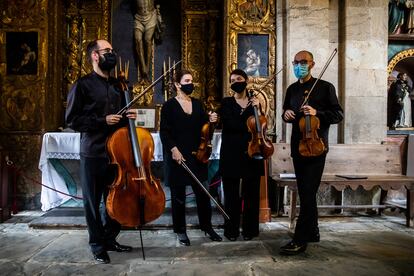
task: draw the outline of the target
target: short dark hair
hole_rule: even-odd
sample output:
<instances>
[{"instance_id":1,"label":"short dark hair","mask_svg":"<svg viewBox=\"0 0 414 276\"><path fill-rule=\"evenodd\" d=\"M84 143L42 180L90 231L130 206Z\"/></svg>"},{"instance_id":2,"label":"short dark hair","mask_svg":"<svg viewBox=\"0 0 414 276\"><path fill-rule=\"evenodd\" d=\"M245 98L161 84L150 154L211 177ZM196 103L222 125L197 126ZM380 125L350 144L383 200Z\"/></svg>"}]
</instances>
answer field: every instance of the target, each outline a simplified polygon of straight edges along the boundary
<instances>
[{"instance_id":1,"label":"short dark hair","mask_svg":"<svg viewBox=\"0 0 414 276\"><path fill-rule=\"evenodd\" d=\"M192 74L189 70L185 69L178 69L175 73L174 78L174 82L180 83L181 79L184 75L188 74L192 75Z\"/></svg>"},{"instance_id":2,"label":"short dark hair","mask_svg":"<svg viewBox=\"0 0 414 276\"><path fill-rule=\"evenodd\" d=\"M88 43L87 48L87 56L88 62L92 64L92 60L91 58L92 52L98 50L99 48L98 44L98 40L96 39Z\"/></svg>"},{"instance_id":3,"label":"short dark hair","mask_svg":"<svg viewBox=\"0 0 414 276\"><path fill-rule=\"evenodd\" d=\"M231 81L231 76L234 75L239 75L243 77L244 77L244 78L247 82L248 78L248 77L245 71L241 69L234 69L230 74L229 81Z\"/></svg>"}]
</instances>

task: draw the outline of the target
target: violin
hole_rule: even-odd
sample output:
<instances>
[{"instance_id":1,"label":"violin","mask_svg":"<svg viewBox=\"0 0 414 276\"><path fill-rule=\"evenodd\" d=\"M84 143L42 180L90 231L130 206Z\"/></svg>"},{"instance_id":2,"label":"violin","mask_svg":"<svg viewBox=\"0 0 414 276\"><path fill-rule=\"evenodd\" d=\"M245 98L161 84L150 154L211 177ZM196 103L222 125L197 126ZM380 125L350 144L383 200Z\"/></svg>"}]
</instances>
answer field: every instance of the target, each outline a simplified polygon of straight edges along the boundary
<instances>
[{"instance_id":1,"label":"violin","mask_svg":"<svg viewBox=\"0 0 414 276\"><path fill-rule=\"evenodd\" d=\"M326 147L322 139L318 135L317 131L320 127L320 122L319 118L314 115L306 115L299 119L299 127L302 134L302 138L299 143L299 152L302 156L306 157L310 157L319 156L326 152ZM336 47L316 80L309 91L305 91L305 97L303 102L301 108L308 104L311 93L314 89L317 83L321 78L327 68L337 52Z\"/></svg>"},{"instance_id":2,"label":"violin","mask_svg":"<svg viewBox=\"0 0 414 276\"><path fill-rule=\"evenodd\" d=\"M248 145L248 154L251 158L260 160L261 159L266 159L272 155L274 151L274 147L272 143L268 138L266 134L267 130L267 118L263 115L259 116L257 107L254 105L254 116L250 116L247 121L247 125L248 129L252 136L250 141ZM278 72L274 73L266 82L262 84L258 90L260 90L267 86L284 68L281 68ZM250 98L254 96L253 90L249 90L249 96Z\"/></svg>"},{"instance_id":3,"label":"violin","mask_svg":"<svg viewBox=\"0 0 414 276\"><path fill-rule=\"evenodd\" d=\"M319 118L313 115L306 115L299 120L299 126L300 130L303 135L302 139L300 140L299 147L299 153L303 156L307 157L316 156L322 155L326 150L323 140L318 135L317 131L320 126L320 122Z\"/></svg>"},{"instance_id":4,"label":"violin","mask_svg":"<svg viewBox=\"0 0 414 276\"><path fill-rule=\"evenodd\" d=\"M274 151L274 148L272 143L266 134L267 128L267 120L265 116L258 114L258 110L256 106L254 106L254 115L250 116L247 120L247 125L248 129L251 134L251 139L248 145L248 154L251 158L259 160L266 159L272 155ZM253 97L253 92L249 91L250 97Z\"/></svg>"},{"instance_id":5,"label":"violin","mask_svg":"<svg viewBox=\"0 0 414 276\"><path fill-rule=\"evenodd\" d=\"M214 132L215 129L218 123L216 122L207 122L202 126L200 144L197 150L197 152L193 152L197 160L203 163L208 163L210 157L212 152L212 143ZM213 99L209 97L207 101L211 111L215 109L212 102Z\"/></svg>"},{"instance_id":6,"label":"violin","mask_svg":"<svg viewBox=\"0 0 414 276\"><path fill-rule=\"evenodd\" d=\"M153 158L154 148L154 142L150 133L145 128L135 127L134 119L129 119L128 128L124 127L117 130L110 136L106 144L111 163L115 165L117 169L117 175L114 181L110 186L106 204L108 214L122 225L132 227L142 226L146 223L156 219L164 212L165 206L165 195L159 180L152 175L150 164ZM124 92L127 105L130 101L129 90L124 79L120 76L119 88Z\"/></svg>"}]
</instances>

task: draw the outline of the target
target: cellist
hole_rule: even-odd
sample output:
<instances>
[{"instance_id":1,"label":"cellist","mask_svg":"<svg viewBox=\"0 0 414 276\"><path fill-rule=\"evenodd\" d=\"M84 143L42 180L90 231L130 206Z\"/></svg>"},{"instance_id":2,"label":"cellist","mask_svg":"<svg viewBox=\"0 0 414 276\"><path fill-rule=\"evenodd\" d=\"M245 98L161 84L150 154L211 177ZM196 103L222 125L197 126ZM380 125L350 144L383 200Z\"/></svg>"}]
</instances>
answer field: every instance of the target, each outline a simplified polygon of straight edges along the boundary
<instances>
[{"instance_id":1,"label":"cellist","mask_svg":"<svg viewBox=\"0 0 414 276\"><path fill-rule=\"evenodd\" d=\"M284 102L282 117L285 122L292 124L291 147L291 154L295 171L300 203L300 213L297 222L293 239L288 243L280 248L280 253L287 255L294 255L305 251L308 242L319 242L320 237L318 226L318 218L316 196L320 183L325 164L326 155L328 150L328 137L330 125L338 123L343 119L343 111L338 102L334 86L330 83L323 80L319 80L310 94L307 102L303 105L306 95L311 89L317 79L312 76L311 71L315 64L312 53L303 50L296 54L293 61L293 65L294 73L298 81L290 85L287 89ZM320 127L317 131L318 136L322 138L325 150L321 155L309 157L302 156L299 151L299 146L302 135L299 126L300 119L306 115L315 116L320 120Z\"/></svg>"},{"instance_id":2,"label":"cellist","mask_svg":"<svg viewBox=\"0 0 414 276\"><path fill-rule=\"evenodd\" d=\"M79 79L72 87L67 97L66 121L67 125L74 130L81 132L80 157L80 174L85 214L89 236L89 244L95 260L101 263L109 263L110 259L107 251L127 252L131 251L132 247L119 244L116 240L122 226L118 222L110 218L106 210L100 210L101 198L105 204L108 191L108 186L113 182L115 171L110 168L109 161L105 147L107 138L119 128L127 124L127 118L136 119L136 109L130 109L125 117L115 114L125 105L124 96L116 88L116 79L110 77L110 72L116 65L116 55L110 43L105 40L94 40L88 44L87 49L88 58L92 65L94 71Z\"/></svg>"},{"instance_id":3,"label":"cellist","mask_svg":"<svg viewBox=\"0 0 414 276\"><path fill-rule=\"evenodd\" d=\"M221 146L219 170L222 177L225 205L225 210L231 218L225 222L224 232L224 236L231 241L236 241L240 234L240 216L242 208L242 201L244 201L242 215L242 235L244 240L250 240L259 235L259 212L260 190L260 178L264 173L264 165L263 160L257 160L248 156L248 144L251 137L247 127L247 119L255 114L253 106L259 107L259 100L255 97L249 98L247 94L247 86L248 76L242 69L235 69L230 74L230 87L233 93L233 96L223 98L221 105L220 116L222 123L222 142Z\"/></svg>"}]
</instances>

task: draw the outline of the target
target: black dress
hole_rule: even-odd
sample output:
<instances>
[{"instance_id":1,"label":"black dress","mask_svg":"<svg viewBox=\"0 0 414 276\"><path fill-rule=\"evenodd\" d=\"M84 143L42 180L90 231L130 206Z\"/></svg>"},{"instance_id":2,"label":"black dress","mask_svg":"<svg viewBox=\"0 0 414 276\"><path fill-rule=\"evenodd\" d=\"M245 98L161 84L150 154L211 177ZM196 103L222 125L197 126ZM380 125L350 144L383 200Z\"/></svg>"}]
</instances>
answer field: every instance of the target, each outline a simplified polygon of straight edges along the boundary
<instances>
[{"instance_id":1,"label":"black dress","mask_svg":"<svg viewBox=\"0 0 414 276\"><path fill-rule=\"evenodd\" d=\"M251 137L246 124L248 118L254 114L254 108L250 105L244 109L237 103L234 97L227 97L222 100L220 116L223 125L222 134L222 141L220 155L220 171L223 183L225 202L225 208L230 217L230 221L226 221L224 235L229 238L237 238L239 235L240 219L242 200L244 204L242 214L243 218L242 227L242 233L244 237L251 238L259 235L259 209L260 177L264 172L264 168L263 161L251 159L247 153L248 147L248 143ZM240 184L241 186L241 198L240 195Z\"/></svg>"},{"instance_id":2,"label":"black dress","mask_svg":"<svg viewBox=\"0 0 414 276\"><path fill-rule=\"evenodd\" d=\"M204 111L201 103L199 100L191 98L192 104L192 114L185 113L180 104L176 98L172 98L163 105L161 112L160 137L163 145L164 157L164 163L167 168L167 182L170 187L174 232L178 233L182 233L186 231L185 212L185 185L191 185L195 194L200 225L202 230L206 230L211 228L211 212L210 199L194 181L191 177L172 157L171 149L176 146L182 154L188 166L201 182L206 182L208 170L207 165L197 161L193 152L196 152L200 144L201 132L201 128L208 120L208 116Z\"/></svg>"}]
</instances>

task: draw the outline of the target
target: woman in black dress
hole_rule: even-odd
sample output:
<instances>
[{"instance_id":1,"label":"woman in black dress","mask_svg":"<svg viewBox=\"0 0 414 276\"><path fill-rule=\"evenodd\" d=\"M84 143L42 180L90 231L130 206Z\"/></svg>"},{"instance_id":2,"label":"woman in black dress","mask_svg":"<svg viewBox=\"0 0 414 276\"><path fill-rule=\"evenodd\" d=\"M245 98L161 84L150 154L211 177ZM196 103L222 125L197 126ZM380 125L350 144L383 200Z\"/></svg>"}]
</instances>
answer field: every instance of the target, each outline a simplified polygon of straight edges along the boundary
<instances>
[{"instance_id":1,"label":"woman in black dress","mask_svg":"<svg viewBox=\"0 0 414 276\"><path fill-rule=\"evenodd\" d=\"M220 171L222 178L224 192L225 210L230 217L225 223L224 235L231 241L236 241L240 233L240 215L242 212L242 233L244 240L250 240L259 235L259 207L260 177L264 172L264 168L263 161L250 158L247 153L248 145L251 135L248 131L246 120L255 113L253 106L259 106L259 100L255 97L248 99L246 87L248 76L242 69L236 69L231 72L230 77L231 88L234 93L232 97L223 98L221 106L221 120L223 125L221 150L220 155Z\"/></svg>"},{"instance_id":2,"label":"woman in black dress","mask_svg":"<svg viewBox=\"0 0 414 276\"><path fill-rule=\"evenodd\" d=\"M185 192L186 185L191 185L195 194L200 228L214 241L220 241L223 239L212 229L211 218L211 206L209 197L204 192L185 170L180 165L183 160L197 177L202 182L206 185L208 172L207 165L198 161L193 153L197 151L200 143L202 125L209 120L213 122L217 121L217 114L214 113L207 115L204 110L200 101L189 96L194 89L191 72L185 70L181 70L176 73L174 80L174 84L177 91L177 96L168 100L163 106L161 111L160 134L161 140L163 145L165 165L167 166L167 179L171 192L171 201L174 233L175 232L181 244L189 246L190 242L186 233L185 206L186 197Z\"/></svg>"}]
</instances>

